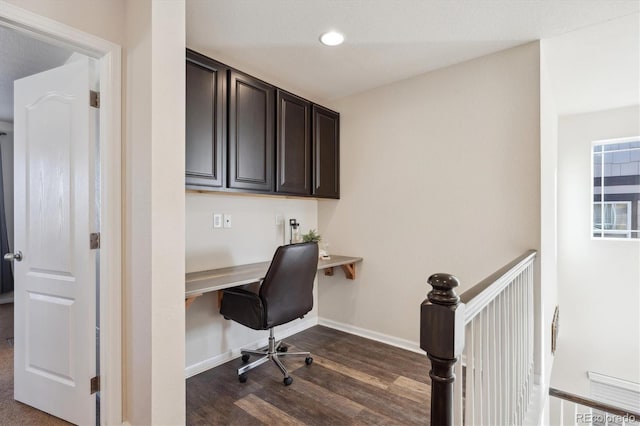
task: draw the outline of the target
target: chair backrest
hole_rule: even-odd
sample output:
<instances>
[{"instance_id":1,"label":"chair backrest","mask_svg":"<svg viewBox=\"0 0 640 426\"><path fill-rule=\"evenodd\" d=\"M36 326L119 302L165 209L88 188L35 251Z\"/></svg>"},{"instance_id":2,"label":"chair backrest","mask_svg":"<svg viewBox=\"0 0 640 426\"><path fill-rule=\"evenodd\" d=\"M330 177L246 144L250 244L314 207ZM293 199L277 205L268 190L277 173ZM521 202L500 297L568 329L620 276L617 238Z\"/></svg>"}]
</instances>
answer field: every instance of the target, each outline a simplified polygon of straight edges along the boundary
<instances>
[{"instance_id":1,"label":"chair backrest","mask_svg":"<svg viewBox=\"0 0 640 426\"><path fill-rule=\"evenodd\" d=\"M288 322L303 316L313 308L313 286L318 264L318 245L314 242L307 243L293 244L279 247L276 251L267 273L260 288L260 294L266 314L266 327L268 328Z\"/></svg>"}]
</instances>

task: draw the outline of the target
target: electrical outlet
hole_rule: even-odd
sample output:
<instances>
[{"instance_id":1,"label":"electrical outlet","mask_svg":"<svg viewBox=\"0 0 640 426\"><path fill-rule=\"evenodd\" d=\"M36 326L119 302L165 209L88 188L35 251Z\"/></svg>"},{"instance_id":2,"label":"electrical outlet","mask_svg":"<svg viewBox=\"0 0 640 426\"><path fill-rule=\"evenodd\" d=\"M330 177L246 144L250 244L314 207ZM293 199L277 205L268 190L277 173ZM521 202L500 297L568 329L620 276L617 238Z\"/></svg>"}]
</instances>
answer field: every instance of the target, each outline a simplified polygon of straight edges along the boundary
<instances>
[{"instance_id":1,"label":"electrical outlet","mask_svg":"<svg viewBox=\"0 0 640 426\"><path fill-rule=\"evenodd\" d=\"M275 225L277 226L281 226L283 223L283 215L281 214L276 214L275 217Z\"/></svg>"},{"instance_id":2,"label":"electrical outlet","mask_svg":"<svg viewBox=\"0 0 640 426\"><path fill-rule=\"evenodd\" d=\"M222 228L222 214L217 213L219 214L214 213L213 218L213 228Z\"/></svg>"},{"instance_id":3,"label":"electrical outlet","mask_svg":"<svg viewBox=\"0 0 640 426\"><path fill-rule=\"evenodd\" d=\"M223 217L223 227L226 228L232 228L232 216L229 214L224 214Z\"/></svg>"}]
</instances>

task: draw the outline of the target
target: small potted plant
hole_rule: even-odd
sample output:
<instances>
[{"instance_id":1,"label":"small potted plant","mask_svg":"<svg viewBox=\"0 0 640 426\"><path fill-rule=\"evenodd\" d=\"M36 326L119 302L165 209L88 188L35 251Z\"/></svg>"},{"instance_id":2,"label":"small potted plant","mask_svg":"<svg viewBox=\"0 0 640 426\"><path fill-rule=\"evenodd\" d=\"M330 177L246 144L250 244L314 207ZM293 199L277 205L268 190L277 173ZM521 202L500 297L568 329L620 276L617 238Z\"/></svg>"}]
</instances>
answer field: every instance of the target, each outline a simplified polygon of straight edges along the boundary
<instances>
[{"instance_id":1,"label":"small potted plant","mask_svg":"<svg viewBox=\"0 0 640 426\"><path fill-rule=\"evenodd\" d=\"M303 242L315 242L319 243L321 240L321 235L317 233L315 229L311 229L307 234L302 235ZM323 244L319 251L319 257L322 259L330 259L327 250L327 244Z\"/></svg>"},{"instance_id":2,"label":"small potted plant","mask_svg":"<svg viewBox=\"0 0 640 426\"><path fill-rule=\"evenodd\" d=\"M319 242L321 239L321 235L317 233L315 229L311 229L308 233L302 235L303 242Z\"/></svg>"}]
</instances>

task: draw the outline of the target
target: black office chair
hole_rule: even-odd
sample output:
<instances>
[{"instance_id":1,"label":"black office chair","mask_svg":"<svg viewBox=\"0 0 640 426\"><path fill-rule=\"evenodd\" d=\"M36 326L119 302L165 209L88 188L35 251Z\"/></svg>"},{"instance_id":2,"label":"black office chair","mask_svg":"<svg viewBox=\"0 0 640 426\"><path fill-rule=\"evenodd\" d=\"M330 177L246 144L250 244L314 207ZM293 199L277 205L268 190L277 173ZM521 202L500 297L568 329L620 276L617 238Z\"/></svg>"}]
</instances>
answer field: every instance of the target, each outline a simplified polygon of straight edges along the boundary
<instances>
[{"instance_id":1,"label":"black office chair","mask_svg":"<svg viewBox=\"0 0 640 426\"><path fill-rule=\"evenodd\" d=\"M275 342L274 327L302 317L313 308L313 285L318 263L318 245L314 242L282 246L277 249L263 281L224 290L220 310L225 319L230 319L256 330L270 330L270 335L267 347L257 350L241 350L243 362L248 362L251 355L261 356L256 360L237 369L240 382L246 382L248 371L270 360L274 362L284 375L283 383L289 386L293 380L278 357L305 356L305 362L308 366L314 361L309 352L287 352L287 347L282 345L282 341Z\"/></svg>"}]
</instances>

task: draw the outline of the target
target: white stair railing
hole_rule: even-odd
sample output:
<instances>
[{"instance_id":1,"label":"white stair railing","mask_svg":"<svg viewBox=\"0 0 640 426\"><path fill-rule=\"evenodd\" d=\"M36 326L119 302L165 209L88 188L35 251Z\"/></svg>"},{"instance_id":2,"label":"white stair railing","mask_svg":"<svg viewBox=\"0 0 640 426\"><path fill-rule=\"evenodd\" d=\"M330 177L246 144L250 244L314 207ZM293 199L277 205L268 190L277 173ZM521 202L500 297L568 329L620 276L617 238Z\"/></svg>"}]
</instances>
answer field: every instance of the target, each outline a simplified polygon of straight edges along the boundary
<instances>
[{"instance_id":1,"label":"white stair railing","mask_svg":"<svg viewBox=\"0 0 640 426\"><path fill-rule=\"evenodd\" d=\"M428 279L433 288L421 307L421 346L426 352L432 363L431 377L432 381L431 425L520 425L524 423L528 409L531 405L534 376L534 265L536 252L532 250L524 254L479 283L458 298L454 290L459 284L456 278L448 274L435 274Z\"/></svg>"}]
</instances>

